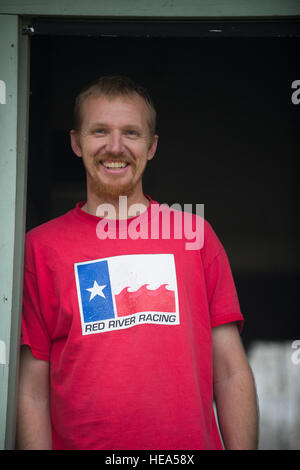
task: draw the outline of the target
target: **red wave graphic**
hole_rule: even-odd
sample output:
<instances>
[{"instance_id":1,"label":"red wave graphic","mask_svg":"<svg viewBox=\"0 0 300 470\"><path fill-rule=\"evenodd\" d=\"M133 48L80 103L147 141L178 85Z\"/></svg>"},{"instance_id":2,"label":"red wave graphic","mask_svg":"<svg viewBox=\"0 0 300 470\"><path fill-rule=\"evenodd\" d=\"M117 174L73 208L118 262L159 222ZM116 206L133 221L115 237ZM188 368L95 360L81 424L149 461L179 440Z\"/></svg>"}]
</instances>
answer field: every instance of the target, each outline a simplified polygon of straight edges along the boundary
<instances>
[{"instance_id":1,"label":"red wave graphic","mask_svg":"<svg viewBox=\"0 0 300 470\"><path fill-rule=\"evenodd\" d=\"M128 292L129 287L125 287L119 294L115 295L116 308L118 316L130 315L139 312L151 311L164 312L176 312L175 301L175 292L172 290L167 290L166 287L167 284L163 284L156 289L152 290L147 288L148 284L144 284L136 291L132 292Z\"/></svg>"}]
</instances>

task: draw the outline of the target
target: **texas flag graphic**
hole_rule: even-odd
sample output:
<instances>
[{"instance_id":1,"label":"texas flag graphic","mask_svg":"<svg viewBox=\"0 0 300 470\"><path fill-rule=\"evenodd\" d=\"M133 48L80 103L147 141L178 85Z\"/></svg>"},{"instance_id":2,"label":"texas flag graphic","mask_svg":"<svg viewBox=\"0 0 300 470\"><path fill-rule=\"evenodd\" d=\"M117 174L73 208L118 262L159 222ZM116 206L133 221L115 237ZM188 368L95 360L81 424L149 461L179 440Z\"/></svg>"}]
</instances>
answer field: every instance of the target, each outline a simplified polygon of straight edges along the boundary
<instances>
[{"instance_id":1,"label":"texas flag graphic","mask_svg":"<svg viewBox=\"0 0 300 470\"><path fill-rule=\"evenodd\" d=\"M179 317L177 282L174 258L173 254L139 254L118 256L74 264L79 307L81 317L82 335L124 329L143 324L176 325L180 324Z\"/></svg>"}]
</instances>

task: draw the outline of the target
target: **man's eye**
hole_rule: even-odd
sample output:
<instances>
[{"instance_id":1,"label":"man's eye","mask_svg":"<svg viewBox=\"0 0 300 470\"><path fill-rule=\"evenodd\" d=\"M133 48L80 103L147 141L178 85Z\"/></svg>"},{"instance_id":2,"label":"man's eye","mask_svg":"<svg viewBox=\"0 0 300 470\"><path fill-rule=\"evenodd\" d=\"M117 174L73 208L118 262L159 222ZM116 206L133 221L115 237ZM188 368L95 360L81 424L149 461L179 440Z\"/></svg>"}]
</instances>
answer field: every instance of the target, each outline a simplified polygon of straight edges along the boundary
<instances>
[{"instance_id":1,"label":"man's eye","mask_svg":"<svg viewBox=\"0 0 300 470\"><path fill-rule=\"evenodd\" d=\"M104 135L106 131L104 130L106 129L96 129L95 131L94 129L94 134L100 135Z\"/></svg>"},{"instance_id":2,"label":"man's eye","mask_svg":"<svg viewBox=\"0 0 300 470\"><path fill-rule=\"evenodd\" d=\"M130 137L136 137L138 136L138 132L133 130L128 130L124 132L126 133L125 134Z\"/></svg>"}]
</instances>

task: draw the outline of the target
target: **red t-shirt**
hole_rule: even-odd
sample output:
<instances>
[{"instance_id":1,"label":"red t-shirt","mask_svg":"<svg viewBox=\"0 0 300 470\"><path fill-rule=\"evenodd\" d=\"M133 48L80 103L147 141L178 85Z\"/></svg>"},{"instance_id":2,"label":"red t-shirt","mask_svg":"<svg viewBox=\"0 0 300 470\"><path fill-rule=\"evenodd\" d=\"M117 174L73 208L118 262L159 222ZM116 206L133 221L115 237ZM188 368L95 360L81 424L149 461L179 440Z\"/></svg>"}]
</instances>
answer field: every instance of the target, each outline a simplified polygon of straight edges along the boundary
<instances>
[{"instance_id":1,"label":"red t-shirt","mask_svg":"<svg viewBox=\"0 0 300 470\"><path fill-rule=\"evenodd\" d=\"M172 236L176 220L170 216L170 237L154 226L152 208L162 208L152 200L146 212L133 219L109 222L81 211L82 202L66 214L27 232L26 247L22 328L22 344L29 345L34 356L41 360L50 361L52 437L54 449L107 449L154 450L222 449L213 411L212 352L211 328L229 322L243 322L229 264L224 249L209 224L198 216L189 214L188 218L194 223L200 220L204 229L204 242L196 249L187 249L187 236ZM164 207L161 211L166 215L170 210Z\"/></svg>"}]
</instances>

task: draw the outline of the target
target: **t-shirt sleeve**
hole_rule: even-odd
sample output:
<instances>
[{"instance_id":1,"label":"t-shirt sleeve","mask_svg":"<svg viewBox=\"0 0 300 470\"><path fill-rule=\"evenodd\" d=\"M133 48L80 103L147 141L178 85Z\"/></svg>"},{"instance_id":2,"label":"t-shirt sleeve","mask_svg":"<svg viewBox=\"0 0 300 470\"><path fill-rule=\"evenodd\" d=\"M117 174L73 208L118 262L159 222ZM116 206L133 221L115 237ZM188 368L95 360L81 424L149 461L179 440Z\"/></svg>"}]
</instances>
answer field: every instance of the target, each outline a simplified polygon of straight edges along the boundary
<instances>
[{"instance_id":1,"label":"t-shirt sleeve","mask_svg":"<svg viewBox=\"0 0 300 470\"><path fill-rule=\"evenodd\" d=\"M209 247L210 252L207 256L205 269L205 273L207 292L211 321L211 326L214 327L227 323L236 322L241 333L244 322L244 318L241 312L239 301L229 261L225 251L220 241L210 228Z\"/></svg>"},{"instance_id":2,"label":"t-shirt sleeve","mask_svg":"<svg viewBox=\"0 0 300 470\"><path fill-rule=\"evenodd\" d=\"M21 345L29 345L33 355L38 359L49 361L50 355L50 351L51 343L47 328L40 305L39 291L39 287L37 282L36 275L33 270L33 265L31 271L27 266L34 263L31 263L30 247L28 242L25 249L25 265L24 276L23 299L22 318L21 341Z\"/></svg>"}]
</instances>

